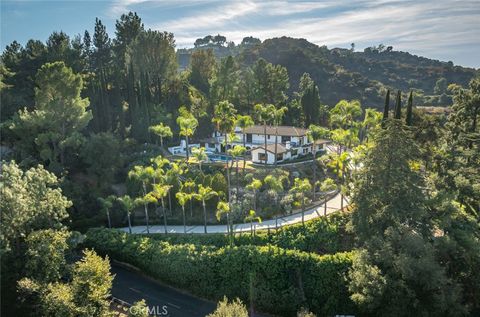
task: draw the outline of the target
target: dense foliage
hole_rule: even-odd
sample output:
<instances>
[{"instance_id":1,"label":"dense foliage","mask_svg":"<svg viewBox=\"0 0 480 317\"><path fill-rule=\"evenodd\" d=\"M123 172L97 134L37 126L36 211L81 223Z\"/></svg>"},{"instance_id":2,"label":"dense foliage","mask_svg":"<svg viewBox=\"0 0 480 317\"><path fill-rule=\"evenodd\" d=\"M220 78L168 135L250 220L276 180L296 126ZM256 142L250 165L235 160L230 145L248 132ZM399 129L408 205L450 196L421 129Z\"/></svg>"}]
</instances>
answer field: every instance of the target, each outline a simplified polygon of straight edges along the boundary
<instances>
[{"instance_id":1,"label":"dense foliage","mask_svg":"<svg viewBox=\"0 0 480 317\"><path fill-rule=\"evenodd\" d=\"M305 223L305 225L297 224L284 227L277 232L269 232L265 230L257 231L253 236L249 233L235 234L234 244L237 246L248 245L255 245L259 246L272 245L287 249L295 249L307 252L312 252L322 254L331 254L343 251L350 251L353 247L353 238L350 233L346 231L346 226L351 217L351 213L337 213L321 218L317 218ZM173 244L192 244L200 246L205 245L219 247L227 246L230 242L227 236L223 234L211 234L207 235L201 234L177 235L151 234L147 236L159 241L163 241Z\"/></svg>"},{"instance_id":2,"label":"dense foliage","mask_svg":"<svg viewBox=\"0 0 480 317\"><path fill-rule=\"evenodd\" d=\"M398 107L393 119L385 117L383 128L375 134L374 143L363 151L362 166L355 171L352 198L355 209L352 219L352 228L357 240L359 255L355 260L349 274L351 297L367 314L376 316L447 315L476 315L480 309L478 297L480 234L477 198L479 180L477 171L479 149L478 136L478 79L470 82L470 89L460 89L455 92L454 112L448 117L444 137L431 143L417 142L419 135L413 119L408 117L405 124ZM454 144L450 149L458 153L454 158L441 152ZM428 161L433 159L423 155L432 150L437 153L433 165ZM460 115L463 122L457 121Z\"/></svg>"},{"instance_id":3,"label":"dense foliage","mask_svg":"<svg viewBox=\"0 0 480 317\"><path fill-rule=\"evenodd\" d=\"M73 264L74 256L81 238L80 233L67 231L63 223L68 216L66 209L72 204L58 187L59 181L55 175L47 171L41 166L33 167L25 172L13 161L8 163L2 162L0 185L3 193L0 197L1 217L1 242L0 246L2 279L1 277L2 313L9 315L36 316L108 316L110 311L108 298L113 277L110 273L109 261L100 257L92 251L86 249L81 260Z\"/></svg>"},{"instance_id":4,"label":"dense foliage","mask_svg":"<svg viewBox=\"0 0 480 317\"><path fill-rule=\"evenodd\" d=\"M237 298L229 303L228 298L224 297L224 299L218 302L216 310L212 313L205 317L248 317L248 312L246 306Z\"/></svg>"},{"instance_id":5,"label":"dense foliage","mask_svg":"<svg viewBox=\"0 0 480 317\"><path fill-rule=\"evenodd\" d=\"M349 299L343 276L351 265L352 253L341 253L321 256L304 252L279 248L275 246L248 246L217 248L187 244L174 245L149 238L106 229L92 229L87 233L86 245L94 247L96 251L136 266L146 273L165 282L191 291L196 294L217 300L224 297L238 297L246 302L252 301L255 308L284 316L294 315L301 307L307 307L321 315L345 314L354 312L355 308Z\"/></svg>"}]
</instances>

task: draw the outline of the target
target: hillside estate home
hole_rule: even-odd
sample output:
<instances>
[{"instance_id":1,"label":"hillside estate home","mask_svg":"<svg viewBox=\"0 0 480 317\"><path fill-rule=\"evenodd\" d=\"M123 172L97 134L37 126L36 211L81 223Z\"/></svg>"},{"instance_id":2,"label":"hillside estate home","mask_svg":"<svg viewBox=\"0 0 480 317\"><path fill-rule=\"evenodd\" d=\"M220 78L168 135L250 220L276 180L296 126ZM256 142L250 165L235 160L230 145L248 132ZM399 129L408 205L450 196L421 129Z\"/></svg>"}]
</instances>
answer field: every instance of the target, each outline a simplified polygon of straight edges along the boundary
<instances>
[{"instance_id":1,"label":"hillside estate home","mask_svg":"<svg viewBox=\"0 0 480 317\"><path fill-rule=\"evenodd\" d=\"M236 127L234 131L235 136L232 141L230 136L228 147L226 152L224 141L226 139L224 134L218 131L213 132L212 137L188 144L191 152L194 147L204 147L210 160L214 161L219 159L217 153L225 153L236 145L244 145L243 139L245 136L245 145L247 153L251 153L253 163L262 163L275 164L275 152L277 156L277 162L284 162L304 156L311 153L326 150L326 145L332 141L321 139L314 143L310 141L307 134L308 129L300 128L292 126L266 126L266 135L267 151L265 156L265 127L262 125L255 125L242 131L241 127ZM180 145L168 148L171 153L175 155L185 155L186 147L185 139L181 141ZM229 160L227 156L223 155L221 161ZM275 142L277 145L275 151Z\"/></svg>"},{"instance_id":2,"label":"hillside estate home","mask_svg":"<svg viewBox=\"0 0 480 317\"><path fill-rule=\"evenodd\" d=\"M245 133L245 148L252 153L252 162L257 163L262 163L275 164L275 143L277 143L276 150L277 158L277 162L282 162L297 158L306 155L310 153L325 150L325 145L331 142L328 140L318 140L314 143L309 141L307 133L307 129L290 126L267 126L265 131L264 125L255 125L244 130L238 127L235 128L235 140L230 143L228 148L238 145L243 145L243 138ZM206 149L215 147L216 152L225 152L224 139L224 134L215 131L211 139L205 145ZM265 135L266 133L267 152L267 156L265 156Z\"/></svg>"}]
</instances>

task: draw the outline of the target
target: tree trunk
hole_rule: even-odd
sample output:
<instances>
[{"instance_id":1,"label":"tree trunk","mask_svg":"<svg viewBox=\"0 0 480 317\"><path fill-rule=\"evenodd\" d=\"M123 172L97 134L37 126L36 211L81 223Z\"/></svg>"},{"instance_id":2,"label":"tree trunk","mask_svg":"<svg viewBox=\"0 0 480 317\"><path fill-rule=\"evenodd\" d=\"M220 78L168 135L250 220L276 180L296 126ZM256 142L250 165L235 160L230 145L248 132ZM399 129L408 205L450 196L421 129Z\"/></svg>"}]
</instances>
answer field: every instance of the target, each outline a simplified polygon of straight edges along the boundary
<instances>
[{"instance_id":1,"label":"tree trunk","mask_svg":"<svg viewBox=\"0 0 480 317\"><path fill-rule=\"evenodd\" d=\"M127 217L129 229L129 233L132 234L132 229L130 216L130 212L127 212Z\"/></svg>"},{"instance_id":2,"label":"tree trunk","mask_svg":"<svg viewBox=\"0 0 480 317\"><path fill-rule=\"evenodd\" d=\"M264 139L265 153L264 151L265 156L265 160L264 163L266 167L268 159L267 148L267 135L266 122L264 122Z\"/></svg>"},{"instance_id":3,"label":"tree trunk","mask_svg":"<svg viewBox=\"0 0 480 317\"><path fill-rule=\"evenodd\" d=\"M204 200L202 200L203 209L204 215L204 232L206 235L207 231L207 220L206 205Z\"/></svg>"},{"instance_id":4,"label":"tree trunk","mask_svg":"<svg viewBox=\"0 0 480 317\"><path fill-rule=\"evenodd\" d=\"M234 240L233 231L233 224L230 223L229 211L228 213L227 211L227 227L229 232L230 238L230 245L233 246L233 238Z\"/></svg>"},{"instance_id":5,"label":"tree trunk","mask_svg":"<svg viewBox=\"0 0 480 317\"><path fill-rule=\"evenodd\" d=\"M110 229L112 228L111 224L111 220L109 211L108 209L106 210L107 216L109 229Z\"/></svg>"},{"instance_id":6,"label":"tree trunk","mask_svg":"<svg viewBox=\"0 0 480 317\"><path fill-rule=\"evenodd\" d=\"M327 212L327 197L325 194L324 205L324 216L326 216Z\"/></svg>"},{"instance_id":7,"label":"tree trunk","mask_svg":"<svg viewBox=\"0 0 480 317\"><path fill-rule=\"evenodd\" d=\"M304 206L305 202L304 198L304 194L302 194L302 223L303 227L305 225L304 220L304 213L305 209Z\"/></svg>"},{"instance_id":8,"label":"tree trunk","mask_svg":"<svg viewBox=\"0 0 480 317\"><path fill-rule=\"evenodd\" d=\"M189 162L189 140L188 136L185 136L186 144L186 159L188 165Z\"/></svg>"},{"instance_id":9,"label":"tree trunk","mask_svg":"<svg viewBox=\"0 0 480 317\"><path fill-rule=\"evenodd\" d=\"M316 154L315 143L314 141L313 148L313 201L315 201L316 197Z\"/></svg>"},{"instance_id":10,"label":"tree trunk","mask_svg":"<svg viewBox=\"0 0 480 317\"><path fill-rule=\"evenodd\" d=\"M275 151L274 149L275 154L274 154L275 156L274 161L275 169L277 166L277 149L278 139L277 141L278 135L278 129L279 128L275 127Z\"/></svg>"},{"instance_id":11,"label":"tree trunk","mask_svg":"<svg viewBox=\"0 0 480 317\"><path fill-rule=\"evenodd\" d=\"M243 163L242 174L244 177L245 173L246 159L246 158L245 154L243 158ZM246 150L246 136L244 131L242 129L243 139L243 145Z\"/></svg>"},{"instance_id":12,"label":"tree trunk","mask_svg":"<svg viewBox=\"0 0 480 317\"><path fill-rule=\"evenodd\" d=\"M160 138L161 147L163 150L163 138L161 135Z\"/></svg>"},{"instance_id":13,"label":"tree trunk","mask_svg":"<svg viewBox=\"0 0 480 317\"><path fill-rule=\"evenodd\" d=\"M251 227L251 235L253 238L253 221L250 221Z\"/></svg>"},{"instance_id":14,"label":"tree trunk","mask_svg":"<svg viewBox=\"0 0 480 317\"><path fill-rule=\"evenodd\" d=\"M182 206L183 220L184 232L186 235L186 221L185 212L185 208L186 207Z\"/></svg>"},{"instance_id":15,"label":"tree trunk","mask_svg":"<svg viewBox=\"0 0 480 317\"><path fill-rule=\"evenodd\" d=\"M239 190L239 171L238 162L238 158L236 158L236 201L238 204Z\"/></svg>"},{"instance_id":16,"label":"tree trunk","mask_svg":"<svg viewBox=\"0 0 480 317\"><path fill-rule=\"evenodd\" d=\"M165 209L164 199L163 198L161 199L162 207L164 222L164 229L166 235L168 233L167 228L167 217Z\"/></svg>"},{"instance_id":17,"label":"tree trunk","mask_svg":"<svg viewBox=\"0 0 480 317\"><path fill-rule=\"evenodd\" d=\"M343 193L341 193L341 210L343 213L344 198Z\"/></svg>"},{"instance_id":18,"label":"tree trunk","mask_svg":"<svg viewBox=\"0 0 480 317\"><path fill-rule=\"evenodd\" d=\"M231 186L229 168L229 161L227 156L226 167L227 182L228 192L227 196L228 202L229 206L230 204L230 190ZM228 146L228 142L227 133L225 133L225 153L227 153Z\"/></svg>"},{"instance_id":19,"label":"tree trunk","mask_svg":"<svg viewBox=\"0 0 480 317\"><path fill-rule=\"evenodd\" d=\"M145 218L146 216L146 223L147 233L149 233L149 224L148 209L147 204L144 204Z\"/></svg>"},{"instance_id":20,"label":"tree trunk","mask_svg":"<svg viewBox=\"0 0 480 317\"><path fill-rule=\"evenodd\" d=\"M168 193L169 205L169 209L170 215L173 215L172 208L172 206L171 193L169 189Z\"/></svg>"}]
</instances>

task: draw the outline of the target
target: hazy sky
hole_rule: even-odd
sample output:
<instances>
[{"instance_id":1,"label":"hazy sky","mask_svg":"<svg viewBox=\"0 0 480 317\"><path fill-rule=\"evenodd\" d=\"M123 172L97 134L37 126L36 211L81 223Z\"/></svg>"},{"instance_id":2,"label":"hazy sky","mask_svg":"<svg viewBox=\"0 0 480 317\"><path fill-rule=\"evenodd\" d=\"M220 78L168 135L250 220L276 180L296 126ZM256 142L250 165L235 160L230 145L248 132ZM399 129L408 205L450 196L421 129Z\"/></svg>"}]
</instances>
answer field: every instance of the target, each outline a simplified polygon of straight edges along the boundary
<instances>
[{"instance_id":1,"label":"hazy sky","mask_svg":"<svg viewBox=\"0 0 480 317\"><path fill-rule=\"evenodd\" d=\"M283 36L300 37L317 44L331 47L349 47L353 41L358 49L380 44L392 45L395 49L446 61L450 60L459 65L480 68L480 0L469 1L437 0L396 1L383 0L331 1L265 1L171 0L157 1L129 0L107 1L91 0L79 1L1 0L1 42L2 50L15 39L22 44L32 38L45 41L52 31L63 31L70 35L83 34L85 29L93 33L95 17L99 17L106 25L108 31L113 37L115 20L123 13L135 10L143 20L145 27L174 33L178 47L191 47L196 38L219 33L226 36L229 41L240 42L243 37L252 35L261 39Z\"/></svg>"}]
</instances>

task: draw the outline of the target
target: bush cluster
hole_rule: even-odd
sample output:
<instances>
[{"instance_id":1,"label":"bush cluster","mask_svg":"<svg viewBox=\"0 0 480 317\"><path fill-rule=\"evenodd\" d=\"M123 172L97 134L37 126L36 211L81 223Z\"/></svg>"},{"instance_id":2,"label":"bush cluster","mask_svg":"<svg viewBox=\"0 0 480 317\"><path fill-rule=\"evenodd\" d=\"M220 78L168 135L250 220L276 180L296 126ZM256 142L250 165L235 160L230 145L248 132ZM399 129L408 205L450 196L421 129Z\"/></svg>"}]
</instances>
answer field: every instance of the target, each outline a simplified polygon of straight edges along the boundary
<instances>
[{"instance_id":1,"label":"bush cluster","mask_svg":"<svg viewBox=\"0 0 480 317\"><path fill-rule=\"evenodd\" d=\"M272 230L269 234L266 230L257 231L253 237L249 232L235 235L234 243L236 246L249 245L253 245L262 246L271 244L286 249L295 249L307 252L312 252L320 254L331 254L342 251L350 251L353 247L353 236L346 231L345 227L350 218L350 213L335 213L325 217L320 217L307 222L304 225L300 224L289 225L276 232ZM179 235L151 234L147 236L159 241L165 241L172 244L183 244L206 245L221 247L229 245L229 239L227 235L223 234L201 234Z\"/></svg>"},{"instance_id":2,"label":"bush cluster","mask_svg":"<svg viewBox=\"0 0 480 317\"><path fill-rule=\"evenodd\" d=\"M298 309L305 306L320 315L351 314L355 312L355 308L349 297L344 277L352 262L353 254L348 252L322 256L295 250L289 250L270 245L266 246L248 246L222 247L204 246L189 244L180 244L176 245L143 236L133 235L114 230L104 229L90 229L87 234L86 244L101 253L108 254L111 258L126 262L139 268L146 274L173 286L188 290L197 295L215 300L219 300L225 296L232 298L238 297L246 303L253 303L254 309L284 316L294 315Z\"/></svg>"}]
</instances>

